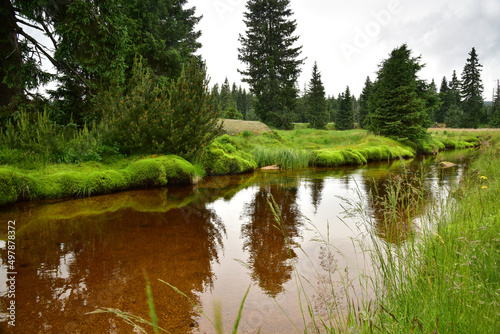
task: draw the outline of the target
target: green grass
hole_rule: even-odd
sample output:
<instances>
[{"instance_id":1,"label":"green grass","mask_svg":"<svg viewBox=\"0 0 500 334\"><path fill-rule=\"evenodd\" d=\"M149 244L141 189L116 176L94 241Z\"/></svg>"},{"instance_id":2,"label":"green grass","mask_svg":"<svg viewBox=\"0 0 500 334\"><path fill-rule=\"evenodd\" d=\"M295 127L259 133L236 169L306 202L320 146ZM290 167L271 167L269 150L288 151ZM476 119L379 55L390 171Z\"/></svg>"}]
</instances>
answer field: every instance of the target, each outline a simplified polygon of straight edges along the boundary
<instances>
[{"instance_id":1,"label":"green grass","mask_svg":"<svg viewBox=\"0 0 500 334\"><path fill-rule=\"evenodd\" d=\"M436 210L427 209L423 219L425 224L417 237L395 245L382 242L373 235L368 251L377 269L369 282L376 295L375 303L365 303L362 316L354 309L351 313L352 324L358 333L500 333L500 256L500 212L497 207L500 194L500 170L496 167L500 162L499 134L491 142L494 146L484 146L457 188L452 191L452 200ZM386 199L389 203L398 201L401 197L393 194ZM385 220L385 224L391 224L390 215Z\"/></svg>"},{"instance_id":2,"label":"green grass","mask_svg":"<svg viewBox=\"0 0 500 334\"><path fill-rule=\"evenodd\" d=\"M272 146L268 147L262 146L256 147L251 151L252 156L256 161L258 166L261 167L272 165L278 165L284 169L295 169L308 167L314 159L314 153L303 149L286 147L281 145L279 146Z\"/></svg>"}]
</instances>

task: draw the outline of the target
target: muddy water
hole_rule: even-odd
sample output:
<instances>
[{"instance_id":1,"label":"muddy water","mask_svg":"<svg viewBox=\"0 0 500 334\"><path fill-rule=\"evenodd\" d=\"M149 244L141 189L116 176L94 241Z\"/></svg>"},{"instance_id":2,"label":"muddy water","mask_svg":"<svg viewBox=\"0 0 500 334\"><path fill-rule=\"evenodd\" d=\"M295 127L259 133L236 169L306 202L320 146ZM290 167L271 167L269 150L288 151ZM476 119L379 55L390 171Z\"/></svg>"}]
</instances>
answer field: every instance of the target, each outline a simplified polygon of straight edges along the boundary
<instances>
[{"instance_id":1,"label":"muddy water","mask_svg":"<svg viewBox=\"0 0 500 334\"><path fill-rule=\"evenodd\" d=\"M423 173L425 178L424 186L428 202L436 201L463 173L465 152L453 152L433 158L369 165L360 168L312 169L293 171L262 171L240 176L210 177L193 186L137 191L66 201L24 203L0 210L0 333L129 333L140 332L110 313L88 314L97 309L111 308L149 319L146 292L146 278L150 281L159 325L172 333L215 333L212 325L200 312L213 319L215 306L219 305L225 331L230 332L246 289L250 287L240 326L240 333L255 333L260 327L262 333L289 333L305 327L300 311L294 267L311 283L305 287L317 314L334 304L341 310L345 299L339 274L348 275L353 281L361 270L369 270L370 265L352 247L352 238L359 238L366 228L375 229L378 236L392 243L396 234L405 238L413 222L404 221L394 230L379 223L382 210L376 201L364 200L364 205L373 222L371 226L360 225L355 218L346 217L344 209L357 204L369 191L383 194L388 175L401 175L401 166L405 164L412 175ZM7 223L10 219L16 221L14 262L9 263ZM275 198L284 222L281 231L277 228L267 200ZM319 233L335 246L335 253L329 253L323 244L313 240ZM15 300L15 327L9 325L9 304ZM446 169L438 168L439 159L457 162L457 167ZM354 283L351 293L360 297L366 292ZM160 280L167 282L186 294L182 296ZM332 281L338 291L331 293L331 286L323 283Z\"/></svg>"}]
</instances>

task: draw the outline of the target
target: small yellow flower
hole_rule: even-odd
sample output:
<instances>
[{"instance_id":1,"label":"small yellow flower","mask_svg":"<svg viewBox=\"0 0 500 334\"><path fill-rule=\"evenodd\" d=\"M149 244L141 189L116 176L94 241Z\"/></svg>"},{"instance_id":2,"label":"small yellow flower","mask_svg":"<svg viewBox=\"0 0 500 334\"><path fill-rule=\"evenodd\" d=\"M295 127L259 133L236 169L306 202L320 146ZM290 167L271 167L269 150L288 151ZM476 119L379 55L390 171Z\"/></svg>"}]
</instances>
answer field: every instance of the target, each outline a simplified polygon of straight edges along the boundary
<instances>
[{"instance_id":1,"label":"small yellow flower","mask_svg":"<svg viewBox=\"0 0 500 334\"><path fill-rule=\"evenodd\" d=\"M485 176L480 176L481 179L486 180L487 180L487 177Z\"/></svg>"},{"instance_id":2,"label":"small yellow flower","mask_svg":"<svg viewBox=\"0 0 500 334\"><path fill-rule=\"evenodd\" d=\"M488 187L487 186L483 186L482 189L487 189Z\"/></svg>"}]
</instances>

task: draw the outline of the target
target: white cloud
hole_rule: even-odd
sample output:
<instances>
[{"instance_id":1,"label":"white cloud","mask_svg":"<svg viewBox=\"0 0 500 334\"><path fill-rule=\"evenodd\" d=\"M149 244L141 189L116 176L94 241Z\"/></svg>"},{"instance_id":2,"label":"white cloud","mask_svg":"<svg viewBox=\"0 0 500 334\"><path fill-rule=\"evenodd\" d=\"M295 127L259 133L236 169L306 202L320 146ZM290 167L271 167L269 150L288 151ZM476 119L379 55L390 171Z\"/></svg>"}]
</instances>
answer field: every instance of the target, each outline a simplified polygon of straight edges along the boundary
<instances>
[{"instance_id":1,"label":"white cloud","mask_svg":"<svg viewBox=\"0 0 500 334\"><path fill-rule=\"evenodd\" d=\"M500 0L425 0L421 1L399 0L374 1L370 0L344 1L316 0L290 0L297 24L296 34L300 36L299 42L303 47L302 57L307 57L299 82L301 88L309 81L313 62L317 60L327 94L337 96L348 84L354 94L359 95L367 75L374 79L379 64L395 48L406 42L416 56L421 55L426 67L421 73L421 77L430 81L433 77L438 85L443 76L450 78L454 69L460 75L470 50L475 47L483 67L483 79L486 99L490 98L495 79L500 78L500 65L497 59L500 49ZM241 77L237 72L238 68L243 69L237 58L238 34L244 34L243 13L246 9L244 0L189 0L188 6L197 6L197 14L204 16L198 27L203 33L201 40L203 47L199 52L206 60L212 83L222 83L226 75L230 82L241 82Z\"/></svg>"}]
</instances>

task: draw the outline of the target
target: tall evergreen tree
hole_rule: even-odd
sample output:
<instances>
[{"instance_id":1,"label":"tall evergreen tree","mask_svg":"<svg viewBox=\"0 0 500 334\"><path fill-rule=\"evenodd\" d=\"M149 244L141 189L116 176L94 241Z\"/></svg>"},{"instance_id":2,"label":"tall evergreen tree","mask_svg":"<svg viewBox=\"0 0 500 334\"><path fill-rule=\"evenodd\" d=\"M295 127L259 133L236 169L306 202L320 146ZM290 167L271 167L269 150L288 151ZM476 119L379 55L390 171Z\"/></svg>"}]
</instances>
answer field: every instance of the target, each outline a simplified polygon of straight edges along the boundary
<instances>
[{"instance_id":1,"label":"tall evergreen tree","mask_svg":"<svg viewBox=\"0 0 500 334\"><path fill-rule=\"evenodd\" d=\"M451 100L450 99L451 95L451 91L448 85L448 81L447 81L446 77L443 77L441 83L439 93L439 98L442 104L441 105L439 109L437 109L434 115L433 120L438 123L444 123L445 118L448 110L452 104Z\"/></svg>"},{"instance_id":2,"label":"tall evergreen tree","mask_svg":"<svg viewBox=\"0 0 500 334\"><path fill-rule=\"evenodd\" d=\"M475 48L472 48L463 70L462 74L461 87L462 106L464 113L463 126L467 128L477 128L480 123L484 107L484 103L482 95L483 91L483 86L480 74L482 65L479 62Z\"/></svg>"},{"instance_id":3,"label":"tall evergreen tree","mask_svg":"<svg viewBox=\"0 0 500 334\"><path fill-rule=\"evenodd\" d=\"M326 104L324 87L321 79L321 75L315 62L313 66L312 76L309 84L309 88L307 96L308 104L308 116L310 125L314 128L322 129L326 126L327 122Z\"/></svg>"},{"instance_id":4,"label":"tall evergreen tree","mask_svg":"<svg viewBox=\"0 0 500 334\"><path fill-rule=\"evenodd\" d=\"M408 140L416 140L425 137L427 134L426 126L428 122L428 118L425 106L426 101L419 96L418 86L419 82L417 74L424 65L420 64L420 57L411 57L411 51L405 43L402 46L392 51L389 58L382 62L377 73L377 80L374 85L374 89L370 101L373 107L369 116L370 129L375 132L380 134L401 141Z\"/></svg>"},{"instance_id":5,"label":"tall evergreen tree","mask_svg":"<svg viewBox=\"0 0 500 334\"><path fill-rule=\"evenodd\" d=\"M490 126L497 128L500 128L500 81L497 80L497 82L496 93L493 101L492 112L490 122L489 121Z\"/></svg>"},{"instance_id":6,"label":"tall evergreen tree","mask_svg":"<svg viewBox=\"0 0 500 334\"><path fill-rule=\"evenodd\" d=\"M223 112L227 110L232 104L232 96L229 82L227 77L226 77L224 82L221 87L219 98L219 106L220 108Z\"/></svg>"},{"instance_id":7,"label":"tall evergreen tree","mask_svg":"<svg viewBox=\"0 0 500 334\"><path fill-rule=\"evenodd\" d=\"M453 72L451 81L449 83L449 89L451 93L452 98L451 103L458 106L459 105L461 101L461 97L460 90L461 84L458 78L455 69Z\"/></svg>"},{"instance_id":8,"label":"tall evergreen tree","mask_svg":"<svg viewBox=\"0 0 500 334\"><path fill-rule=\"evenodd\" d=\"M365 85L360 96L359 103L359 113L358 120L359 126L363 129L367 127L366 120L367 122L367 117L369 113L369 100L373 90L373 84L371 81L369 76L368 75L365 81Z\"/></svg>"},{"instance_id":9,"label":"tall evergreen tree","mask_svg":"<svg viewBox=\"0 0 500 334\"><path fill-rule=\"evenodd\" d=\"M336 119L335 128L337 130L346 130L353 129L354 127L353 101L350 91L349 87L347 85L345 93L342 94L340 105Z\"/></svg>"},{"instance_id":10,"label":"tall evergreen tree","mask_svg":"<svg viewBox=\"0 0 500 334\"><path fill-rule=\"evenodd\" d=\"M308 85L304 84L304 89L299 91L299 96L298 96L295 110L294 115L294 122L303 123L309 123L309 117L308 113L309 109L308 97L307 99L308 93L307 86Z\"/></svg>"},{"instance_id":11,"label":"tall evergreen tree","mask_svg":"<svg viewBox=\"0 0 500 334\"><path fill-rule=\"evenodd\" d=\"M121 84L131 76L131 70L136 54L142 55L156 75L174 78L180 75L183 63L189 62L193 54L201 45L197 40L201 33L193 28L201 18L194 16L195 8L186 9L187 0L95 0L91 1L83 0L1 0L0 5L0 18L4 24L0 26L0 57L2 64L0 71L0 105L5 105L13 96L12 92L28 95L27 91L52 78L41 66L39 59L41 54L50 61L57 71L56 76L59 83L58 89L51 94L54 104L62 110L61 122L68 121L71 117L76 121L82 123L93 105L92 99L99 91L106 90L112 85ZM48 36L51 46L43 45L30 31L18 23L24 23Z\"/></svg>"},{"instance_id":12,"label":"tall evergreen tree","mask_svg":"<svg viewBox=\"0 0 500 334\"><path fill-rule=\"evenodd\" d=\"M244 22L247 28L244 36L240 35L239 39L240 45L238 59L248 66L245 70L238 71L245 76L244 81L249 83L252 91L256 98L255 111L262 121L281 129L289 129L293 127L292 121L296 103L297 93L296 82L304 60L299 58L302 46L294 46L299 37L294 35L296 28L296 21L289 18L294 14L290 7L290 0L249 0L246 5L247 10L244 14Z\"/></svg>"},{"instance_id":13,"label":"tall evergreen tree","mask_svg":"<svg viewBox=\"0 0 500 334\"><path fill-rule=\"evenodd\" d=\"M434 117L440 108L442 103L439 98L436 85L433 78L430 84L428 84L421 79L418 83L418 89L419 95L425 102L426 121L421 125L427 128L431 126L435 123Z\"/></svg>"}]
</instances>

